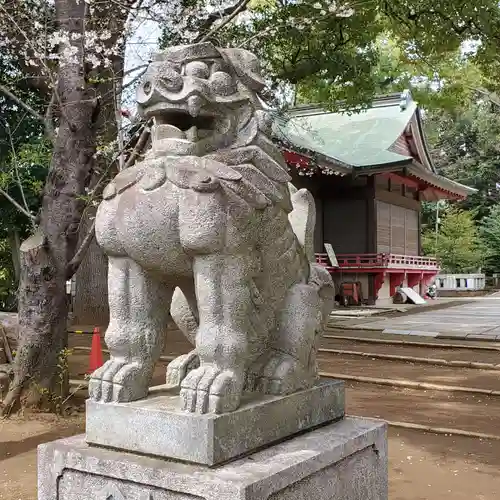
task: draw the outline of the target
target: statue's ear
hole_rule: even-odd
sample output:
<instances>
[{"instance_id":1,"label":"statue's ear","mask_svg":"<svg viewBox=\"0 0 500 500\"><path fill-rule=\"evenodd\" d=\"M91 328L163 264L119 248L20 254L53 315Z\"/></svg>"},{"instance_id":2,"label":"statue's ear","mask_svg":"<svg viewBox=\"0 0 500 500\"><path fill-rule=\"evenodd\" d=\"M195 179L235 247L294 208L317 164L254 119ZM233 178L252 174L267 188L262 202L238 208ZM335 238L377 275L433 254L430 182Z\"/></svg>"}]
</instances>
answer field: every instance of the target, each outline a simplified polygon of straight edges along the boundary
<instances>
[{"instance_id":1,"label":"statue's ear","mask_svg":"<svg viewBox=\"0 0 500 500\"><path fill-rule=\"evenodd\" d=\"M228 49L219 49L223 56L233 67L237 75L246 86L258 93L262 91L266 86L261 74L260 62L254 54L244 49L234 48L230 48Z\"/></svg>"}]
</instances>

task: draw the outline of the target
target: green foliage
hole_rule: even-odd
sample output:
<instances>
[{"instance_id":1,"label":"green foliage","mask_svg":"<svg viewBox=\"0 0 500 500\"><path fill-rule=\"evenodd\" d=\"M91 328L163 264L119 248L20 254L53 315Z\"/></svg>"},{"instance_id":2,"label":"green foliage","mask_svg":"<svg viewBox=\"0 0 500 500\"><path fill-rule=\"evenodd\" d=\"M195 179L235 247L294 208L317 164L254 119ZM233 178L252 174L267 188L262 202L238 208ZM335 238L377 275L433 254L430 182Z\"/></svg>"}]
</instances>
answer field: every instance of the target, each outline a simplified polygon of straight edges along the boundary
<instances>
[{"instance_id":1,"label":"green foliage","mask_svg":"<svg viewBox=\"0 0 500 500\"><path fill-rule=\"evenodd\" d=\"M453 111L433 111L427 114L425 122L427 135L431 148L431 156L439 173L461 183L476 188L478 192L469 196L467 200L459 204L461 208L474 209L476 218L481 219L489 213L489 208L500 201L500 121L498 109L492 109L491 104L470 101L466 107L457 108Z\"/></svg>"},{"instance_id":2,"label":"green foliage","mask_svg":"<svg viewBox=\"0 0 500 500\"><path fill-rule=\"evenodd\" d=\"M11 154L13 149L17 149L26 143L40 138L43 134L43 124L24 110L17 104L10 100L0 93L0 159L2 160ZM33 91L17 86L13 83L9 88L14 92L19 99L36 109L38 108L43 114L43 105L40 101L40 97ZM10 79L7 78L2 71L1 59L0 55L0 82L6 86Z\"/></svg>"},{"instance_id":3,"label":"green foliage","mask_svg":"<svg viewBox=\"0 0 500 500\"><path fill-rule=\"evenodd\" d=\"M332 107L340 100L345 100L348 106L355 106L370 101L377 89L376 75L372 75L372 70L377 63L378 53L373 41L385 27L372 3L358 2L353 9L350 2L345 1L305 0L298 1L255 0L246 5L245 22L230 22L223 29L214 31L210 39L220 46L232 46L246 48L259 56L273 91L286 89L290 84L296 87L297 99L304 101L321 101ZM201 0L179 0L177 14L164 29L161 45L166 46L176 43L188 43L200 38L217 25L218 18L209 16L205 10L205 2ZM178 29L184 22L187 29Z\"/></svg>"},{"instance_id":4,"label":"green foliage","mask_svg":"<svg viewBox=\"0 0 500 500\"><path fill-rule=\"evenodd\" d=\"M500 27L500 9L497 0L476 0L472 2L465 0L393 0L380 3L380 8L387 22L389 29L403 41L412 41L413 52L417 54L427 54L432 57L444 52L451 52L459 48L465 40L481 44L480 55L484 58L498 58L497 47L498 41L497 37Z\"/></svg>"},{"instance_id":5,"label":"green foliage","mask_svg":"<svg viewBox=\"0 0 500 500\"><path fill-rule=\"evenodd\" d=\"M44 123L12 99L0 91L0 188L26 209L21 192L21 188L29 208L35 215L38 211L41 195L51 155L51 145L44 139ZM2 28L0 36L0 83L28 107L43 116L45 112L45 106L49 99L34 85L40 79L34 78L27 70L29 66L34 71L27 60L28 56L22 49L24 39L19 37L18 28L8 23L8 19L2 15L0 22ZM35 36L35 24L40 25L39 21L44 18L46 11L52 9L47 2L40 0L27 0L16 5L15 15L18 26L25 26L27 30L23 37ZM16 230L24 237L30 229L29 219L0 194L0 208L2 215L0 219L0 239L4 239L9 231ZM10 13L14 6L11 4L6 8Z\"/></svg>"},{"instance_id":6,"label":"green foliage","mask_svg":"<svg viewBox=\"0 0 500 500\"><path fill-rule=\"evenodd\" d=\"M437 235L433 228L427 228L423 233L422 244L425 255L435 256L440 260L443 271L452 273L469 272L477 271L483 264L487 254L487 250L481 239L473 217L470 212L454 207L448 207L440 218L440 226Z\"/></svg>"},{"instance_id":7,"label":"green foliage","mask_svg":"<svg viewBox=\"0 0 500 500\"><path fill-rule=\"evenodd\" d=\"M15 273L14 273L11 249L7 240L5 239L0 239L0 311L11 311L15 309L17 299L16 292Z\"/></svg>"},{"instance_id":8,"label":"green foliage","mask_svg":"<svg viewBox=\"0 0 500 500\"><path fill-rule=\"evenodd\" d=\"M22 144L18 150L12 150L5 157L4 163L0 165L0 189L5 192L24 208L26 203L30 213L35 214L39 211L45 179L47 174L51 156L51 146L43 138ZM21 240L28 236L33 227L31 222L27 216L19 211L6 197L0 194L0 310L9 311L16 309L17 295L17 289L16 274L14 270L14 256L15 248L11 248L13 234L17 232L17 237Z\"/></svg>"},{"instance_id":9,"label":"green foliage","mask_svg":"<svg viewBox=\"0 0 500 500\"><path fill-rule=\"evenodd\" d=\"M44 134L44 124L29 113L17 103L0 92L0 164L15 150L19 149L23 144L39 139ZM45 96L36 89L31 88L30 84L34 79L30 80L29 75L25 73L26 58L17 52L17 46L16 42L8 39L4 41L3 37L8 37L8 33L0 33L0 45L2 49L0 53L0 83L7 88L21 101L43 116L46 102ZM3 18L0 22L0 28L3 23Z\"/></svg>"},{"instance_id":10,"label":"green foliage","mask_svg":"<svg viewBox=\"0 0 500 500\"><path fill-rule=\"evenodd\" d=\"M500 205L496 205L491 208L490 214L483 219L480 226L480 233L488 248L486 264L488 271L495 272L500 272Z\"/></svg>"},{"instance_id":11,"label":"green foliage","mask_svg":"<svg viewBox=\"0 0 500 500\"><path fill-rule=\"evenodd\" d=\"M499 47L500 7L495 0L480 0L471 3L465 0L407 0L359 2L320 0L252 0L246 4L244 16L225 24L232 11L240 2L224 2L209 15L202 0L175 0L169 21L163 31L162 46L197 41L212 30L211 40L222 46L244 47L258 54L275 89L281 89L288 84L294 85L296 102L321 102L332 108L342 99L344 107L354 108L367 103L375 94L411 87L420 103L437 107L449 107L466 102L478 87L492 90L498 86L500 67Z\"/></svg>"},{"instance_id":12,"label":"green foliage","mask_svg":"<svg viewBox=\"0 0 500 500\"><path fill-rule=\"evenodd\" d=\"M433 202L425 202L425 201L421 203L421 226L423 231L428 230L435 231L436 218L438 215L437 203ZM439 205L439 215L441 219L442 214L446 212L450 205L446 200L440 200Z\"/></svg>"},{"instance_id":13,"label":"green foliage","mask_svg":"<svg viewBox=\"0 0 500 500\"><path fill-rule=\"evenodd\" d=\"M247 33L247 39L258 33L268 32L269 36L257 37L248 43L248 48L256 52L265 63L269 74L274 81L287 82L298 86L298 100L304 102L322 102L333 107L341 99L350 107L365 102L373 97L378 86L372 71L378 61L378 53L373 41L383 28L373 7L366 3L358 3L355 11L350 12L347 3L318 2L309 0L301 2L286 2L284 6L276 4L272 7L266 6L256 9L252 25L252 30Z\"/></svg>"},{"instance_id":14,"label":"green foliage","mask_svg":"<svg viewBox=\"0 0 500 500\"><path fill-rule=\"evenodd\" d=\"M43 189L49 166L52 152L50 143L43 138L22 144L18 150L14 150L6 157L4 165L0 165L0 188L7 193L19 204L24 207L25 201L31 213L35 214L39 211ZM2 215L0 222L0 238L5 238L8 232L14 230L18 231L22 238L26 236L32 228L29 219L23 214L7 199L0 195L0 208Z\"/></svg>"},{"instance_id":15,"label":"green foliage","mask_svg":"<svg viewBox=\"0 0 500 500\"><path fill-rule=\"evenodd\" d=\"M69 380L69 357L73 354L73 350L66 348L59 352L57 356L56 375L56 382L54 387L50 389L35 383L34 385L36 390L42 398L42 404L46 406L48 410L58 415L63 416L67 415L67 403L78 391L84 387L84 384L79 385L68 394L67 388Z\"/></svg>"}]
</instances>

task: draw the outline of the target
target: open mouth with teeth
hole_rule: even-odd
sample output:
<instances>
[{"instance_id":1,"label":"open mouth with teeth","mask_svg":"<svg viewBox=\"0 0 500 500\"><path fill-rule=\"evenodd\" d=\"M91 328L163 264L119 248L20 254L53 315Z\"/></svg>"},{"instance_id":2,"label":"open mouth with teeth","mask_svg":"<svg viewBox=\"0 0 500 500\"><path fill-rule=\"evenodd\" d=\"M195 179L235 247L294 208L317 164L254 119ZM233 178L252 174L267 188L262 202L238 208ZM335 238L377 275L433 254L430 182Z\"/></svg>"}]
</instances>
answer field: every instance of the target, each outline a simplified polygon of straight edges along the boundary
<instances>
[{"instance_id":1,"label":"open mouth with teeth","mask_svg":"<svg viewBox=\"0 0 500 500\"><path fill-rule=\"evenodd\" d=\"M168 110L154 116L154 123L156 131L156 135L157 139L176 139L191 142L196 142L209 136L215 131L215 117L207 115L192 116L189 112L181 110Z\"/></svg>"}]
</instances>

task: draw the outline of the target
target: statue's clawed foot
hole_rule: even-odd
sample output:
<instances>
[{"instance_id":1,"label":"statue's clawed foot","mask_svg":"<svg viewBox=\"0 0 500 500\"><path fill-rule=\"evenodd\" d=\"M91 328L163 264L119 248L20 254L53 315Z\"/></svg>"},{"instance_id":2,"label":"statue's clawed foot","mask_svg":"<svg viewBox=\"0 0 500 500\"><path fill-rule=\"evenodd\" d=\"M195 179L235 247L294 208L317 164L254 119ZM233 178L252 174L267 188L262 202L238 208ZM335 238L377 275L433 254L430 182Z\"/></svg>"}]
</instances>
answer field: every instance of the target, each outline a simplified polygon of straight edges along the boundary
<instances>
[{"instance_id":1,"label":"statue's clawed foot","mask_svg":"<svg viewBox=\"0 0 500 500\"><path fill-rule=\"evenodd\" d=\"M258 390L264 393L276 395L289 394L301 389L312 386L315 380L315 372L303 366L299 360L283 352L273 351L272 352L264 365L260 376L258 380Z\"/></svg>"},{"instance_id":2,"label":"statue's clawed foot","mask_svg":"<svg viewBox=\"0 0 500 500\"><path fill-rule=\"evenodd\" d=\"M100 368L92 374L89 384L89 395L92 400L106 402L126 402L138 400L146 397L148 393L149 378L147 375L148 369L138 362L127 362L124 360L113 359L108 361Z\"/></svg>"},{"instance_id":3,"label":"statue's clawed foot","mask_svg":"<svg viewBox=\"0 0 500 500\"><path fill-rule=\"evenodd\" d=\"M223 413L236 410L240 404L241 396L243 390L244 378L243 374L230 370L223 370L212 364L208 364L200 367L190 372L182 382L180 395L181 395L183 410L190 412L202 413Z\"/></svg>"},{"instance_id":4,"label":"statue's clawed foot","mask_svg":"<svg viewBox=\"0 0 500 500\"><path fill-rule=\"evenodd\" d=\"M189 372L199 367L200 363L198 353L194 350L189 353L176 358L171 362L169 364L167 368L166 381L167 386L174 388L180 387L181 384Z\"/></svg>"}]
</instances>

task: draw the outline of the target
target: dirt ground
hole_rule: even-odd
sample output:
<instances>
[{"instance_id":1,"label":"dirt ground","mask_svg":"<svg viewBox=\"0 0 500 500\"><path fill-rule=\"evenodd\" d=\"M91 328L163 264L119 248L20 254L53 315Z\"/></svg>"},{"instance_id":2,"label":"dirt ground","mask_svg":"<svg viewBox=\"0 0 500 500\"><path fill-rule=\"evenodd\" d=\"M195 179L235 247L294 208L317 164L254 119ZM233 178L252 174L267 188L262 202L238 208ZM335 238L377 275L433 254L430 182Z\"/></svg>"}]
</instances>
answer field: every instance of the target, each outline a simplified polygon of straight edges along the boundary
<instances>
[{"instance_id":1,"label":"dirt ground","mask_svg":"<svg viewBox=\"0 0 500 500\"><path fill-rule=\"evenodd\" d=\"M498 471L500 464L500 448L497 443L468 438L433 435L414 431L389 429L390 489L389 499L394 500L495 500L500 498L500 482ZM62 419L46 415L30 415L6 421L0 421L0 500L36 500L37 480L36 455L36 447L41 443L84 432L84 420L82 414Z\"/></svg>"},{"instance_id":2,"label":"dirt ground","mask_svg":"<svg viewBox=\"0 0 500 500\"><path fill-rule=\"evenodd\" d=\"M393 345L358 342L323 338L321 344L321 348L345 350L360 352L367 352L377 354L386 354L428 358L433 358L442 359L450 361L471 361L495 364L500 364L500 351L496 350L479 350L463 348L459 350L455 349L448 349L436 347L428 347L399 345Z\"/></svg>"},{"instance_id":3,"label":"dirt ground","mask_svg":"<svg viewBox=\"0 0 500 500\"><path fill-rule=\"evenodd\" d=\"M37 445L84 432L84 418L82 414L64 418L60 418L50 415L36 415L32 414L0 421L0 500L36 500L37 484Z\"/></svg>"},{"instance_id":4,"label":"dirt ground","mask_svg":"<svg viewBox=\"0 0 500 500\"><path fill-rule=\"evenodd\" d=\"M390 500L495 500L500 498L500 442L465 437L439 435L406 429L389 428ZM361 383L346 382L346 409L348 414L464 430L500 435L500 398L483 395L409 389ZM0 422L0 500L36 500L36 447L41 443L84 432L84 415L80 413L63 419L48 415L31 414ZM320 354L321 371L386 378L419 380L441 384L500 389L500 371L455 368L345 356ZM496 363L500 356L498 352L466 350L444 350L436 348L365 345L350 341L340 341L324 339L322 348L350 350ZM70 369L72 379L82 379L88 367L88 351L76 350L71 358ZM178 333L169 331L167 355L185 353L190 348ZM91 335L71 335L70 346L90 346ZM153 385L164 384L166 363L162 362L156 367Z\"/></svg>"},{"instance_id":5,"label":"dirt ground","mask_svg":"<svg viewBox=\"0 0 500 500\"><path fill-rule=\"evenodd\" d=\"M500 398L481 395L419 390L413 389L372 385L372 384L346 382L346 410L348 414L376 418L381 418L388 421L413 423L431 427L460 429L471 432L500 435ZM500 458L500 441L497 441L498 451Z\"/></svg>"},{"instance_id":6,"label":"dirt ground","mask_svg":"<svg viewBox=\"0 0 500 500\"><path fill-rule=\"evenodd\" d=\"M330 372L348 375L390 379L401 379L442 385L484 389L491 390L500 390L500 370L484 370L465 368L452 368L409 362L382 360L368 357L362 358L357 356L324 354L320 353L318 357L320 369L325 372Z\"/></svg>"}]
</instances>

